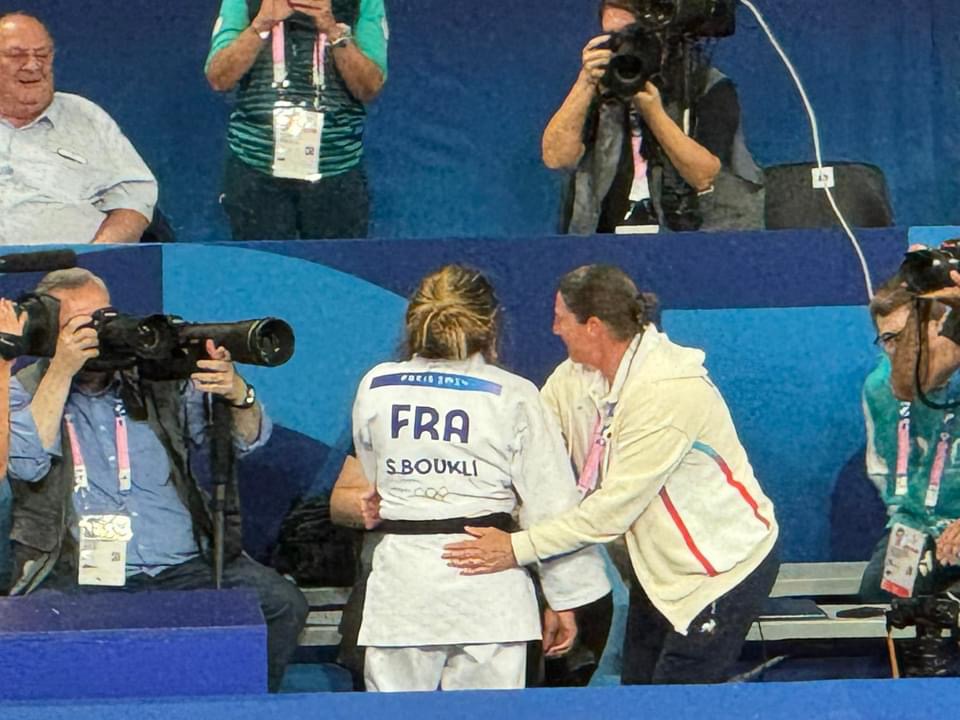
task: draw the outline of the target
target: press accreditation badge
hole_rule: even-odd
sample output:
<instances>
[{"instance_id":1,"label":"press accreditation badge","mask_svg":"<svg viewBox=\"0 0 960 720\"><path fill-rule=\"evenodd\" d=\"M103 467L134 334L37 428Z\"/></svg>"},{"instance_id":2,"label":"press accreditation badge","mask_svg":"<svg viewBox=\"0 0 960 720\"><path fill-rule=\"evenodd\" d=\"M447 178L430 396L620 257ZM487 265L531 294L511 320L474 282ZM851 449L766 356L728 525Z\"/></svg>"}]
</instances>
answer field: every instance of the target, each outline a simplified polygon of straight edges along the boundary
<instances>
[{"instance_id":1,"label":"press accreditation badge","mask_svg":"<svg viewBox=\"0 0 960 720\"><path fill-rule=\"evenodd\" d=\"M90 585L121 587L125 584L127 545L132 537L132 530L130 516L116 514L114 515L86 515L81 517L78 524L79 536L78 585Z\"/></svg>"},{"instance_id":2,"label":"press accreditation badge","mask_svg":"<svg viewBox=\"0 0 960 720\"><path fill-rule=\"evenodd\" d=\"M924 532L896 523L891 529L884 563L883 578L881 582L881 589L900 597L912 597L914 585L927 538Z\"/></svg>"},{"instance_id":3,"label":"press accreditation badge","mask_svg":"<svg viewBox=\"0 0 960 720\"><path fill-rule=\"evenodd\" d=\"M319 179L319 154L324 122L324 113L280 101L275 104L273 111L274 144L273 177L313 181Z\"/></svg>"}]
</instances>

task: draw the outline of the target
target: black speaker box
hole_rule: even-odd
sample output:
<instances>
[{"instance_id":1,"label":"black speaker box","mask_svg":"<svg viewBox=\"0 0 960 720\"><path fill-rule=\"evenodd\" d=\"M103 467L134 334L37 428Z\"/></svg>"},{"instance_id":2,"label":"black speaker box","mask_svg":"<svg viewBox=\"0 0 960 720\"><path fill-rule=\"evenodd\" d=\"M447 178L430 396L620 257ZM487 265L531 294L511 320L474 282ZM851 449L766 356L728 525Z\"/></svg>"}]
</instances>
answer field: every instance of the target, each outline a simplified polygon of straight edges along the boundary
<instances>
[{"instance_id":1,"label":"black speaker box","mask_svg":"<svg viewBox=\"0 0 960 720\"><path fill-rule=\"evenodd\" d=\"M835 216L824 190L812 187L812 173L815 163L799 163L768 167L764 171L766 195L765 206L766 229L839 227L840 223ZM834 199L849 224L854 227L885 227L894 225L893 216L883 172L875 165L857 163L824 161L824 166L833 168L835 184L832 190Z\"/></svg>"}]
</instances>

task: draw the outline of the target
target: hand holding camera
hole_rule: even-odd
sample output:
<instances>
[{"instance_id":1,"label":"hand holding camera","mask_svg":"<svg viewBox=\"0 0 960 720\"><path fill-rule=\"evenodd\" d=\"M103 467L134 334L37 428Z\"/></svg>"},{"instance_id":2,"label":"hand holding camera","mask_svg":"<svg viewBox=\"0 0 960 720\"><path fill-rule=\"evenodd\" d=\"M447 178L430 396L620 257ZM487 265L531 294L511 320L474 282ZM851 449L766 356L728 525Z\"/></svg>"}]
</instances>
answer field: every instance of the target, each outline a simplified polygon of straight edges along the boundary
<instances>
[{"instance_id":1,"label":"hand holding camera","mask_svg":"<svg viewBox=\"0 0 960 720\"><path fill-rule=\"evenodd\" d=\"M264 33L270 31L277 24L283 21L294 13L294 9L289 5L287 0L263 0L259 12L251 24L254 30L259 33Z\"/></svg>"},{"instance_id":2,"label":"hand holding camera","mask_svg":"<svg viewBox=\"0 0 960 720\"><path fill-rule=\"evenodd\" d=\"M89 360L99 356L99 341L97 329L93 326L93 318L88 315L79 315L70 319L61 329L57 339L56 351L51 362L51 368L58 370L71 378L78 373ZM26 318L26 312L21 316Z\"/></svg>"},{"instance_id":3,"label":"hand holding camera","mask_svg":"<svg viewBox=\"0 0 960 720\"><path fill-rule=\"evenodd\" d=\"M607 66L613 54L607 44L611 36L607 33L593 38L583 47L582 58L581 78L595 87L599 85L606 72Z\"/></svg>"},{"instance_id":4,"label":"hand holding camera","mask_svg":"<svg viewBox=\"0 0 960 720\"><path fill-rule=\"evenodd\" d=\"M659 88L652 82L648 80L645 84L644 88L636 93L633 97L633 101L635 106L645 119L649 119L651 113L663 110L662 96Z\"/></svg>"},{"instance_id":5,"label":"hand holding camera","mask_svg":"<svg viewBox=\"0 0 960 720\"><path fill-rule=\"evenodd\" d=\"M190 376L195 388L200 391L220 395L233 404L239 404L244 398L246 390L246 384L236 372L230 353L225 347L216 345L212 340L207 339L205 343L205 350L210 359L198 359L196 365L198 370Z\"/></svg>"},{"instance_id":6,"label":"hand holding camera","mask_svg":"<svg viewBox=\"0 0 960 720\"><path fill-rule=\"evenodd\" d=\"M290 6L295 10L313 18L318 32L330 34L336 28L337 22L333 14L331 4L331 0L289 0Z\"/></svg>"},{"instance_id":7,"label":"hand holding camera","mask_svg":"<svg viewBox=\"0 0 960 720\"><path fill-rule=\"evenodd\" d=\"M27 319L25 314L18 316L14 303L10 300L4 299L0 299L0 344L12 343L18 345L23 334L24 327ZM8 366L12 365L13 360L0 356L0 362L4 362Z\"/></svg>"}]
</instances>

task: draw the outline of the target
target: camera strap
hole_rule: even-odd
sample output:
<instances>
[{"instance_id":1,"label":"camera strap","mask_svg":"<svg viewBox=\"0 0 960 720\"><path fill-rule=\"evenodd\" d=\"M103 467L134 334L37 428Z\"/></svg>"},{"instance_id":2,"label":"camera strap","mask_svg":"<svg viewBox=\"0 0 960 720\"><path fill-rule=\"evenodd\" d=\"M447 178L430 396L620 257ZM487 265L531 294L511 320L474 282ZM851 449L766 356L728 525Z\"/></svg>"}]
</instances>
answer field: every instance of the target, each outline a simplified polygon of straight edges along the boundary
<instances>
[{"instance_id":1,"label":"camera strap","mask_svg":"<svg viewBox=\"0 0 960 720\"><path fill-rule=\"evenodd\" d=\"M931 468L924 503L927 508L935 508L938 502L943 476L946 466L951 444L953 426L956 416L953 412L947 410L944 414ZM909 458L911 450L910 430L911 426L911 402L901 402L899 412L899 419L897 427L897 459L895 477L895 496L903 496L908 492Z\"/></svg>"}]
</instances>

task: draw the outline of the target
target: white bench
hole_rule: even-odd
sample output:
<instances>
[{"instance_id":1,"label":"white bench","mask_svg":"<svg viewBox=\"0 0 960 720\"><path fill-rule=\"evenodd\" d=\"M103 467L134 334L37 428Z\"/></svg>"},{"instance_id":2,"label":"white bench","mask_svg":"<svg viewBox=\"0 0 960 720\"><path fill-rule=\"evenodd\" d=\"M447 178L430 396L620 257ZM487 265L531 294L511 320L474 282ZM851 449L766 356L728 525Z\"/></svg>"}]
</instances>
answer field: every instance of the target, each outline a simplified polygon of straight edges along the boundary
<instances>
[{"instance_id":1,"label":"white bench","mask_svg":"<svg viewBox=\"0 0 960 720\"><path fill-rule=\"evenodd\" d=\"M837 562L833 563L782 563L776 582L770 594L771 598L822 598L843 599L847 602L817 604L824 616L760 616L747 635L747 641L756 641L879 638L886 637L886 621L883 615L871 618L837 618L837 612L864 605L854 602L867 562ZM303 646L336 646L341 638L338 629L343 607L351 588L303 588L311 609L299 644ZM915 630L894 630L894 637L915 637ZM889 606L882 604L873 606L884 610Z\"/></svg>"},{"instance_id":2,"label":"white bench","mask_svg":"<svg viewBox=\"0 0 960 720\"><path fill-rule=\"evenodd\" d=\"M770 598L830 598L830 602L816 604L824 614L817 616L760 616L747 634L747 641L757 641L884 638L887 632L885 615L881 614L875 617L863 618L837 617L837 612L866 606L885 611L890 605L856 603L856 597L867 562L837 562L833 563L782 563L776 582L770 594ZM915 637L915 629L894 630L893 637Z\"/></svg>"},{"instance_id":3,"label":"white bench","mask_svg":"<svg viewBox=\"0 0 960 720\"><path fill-rule=\"evenodd\" d=\"M343 607L352 588L334 587L323 587L321 588L301 588L311 609L299 640L299 645L308 647L329 646L337 646L340 642L341 636L338 629Z\"/></svg>"}]
</instances>

